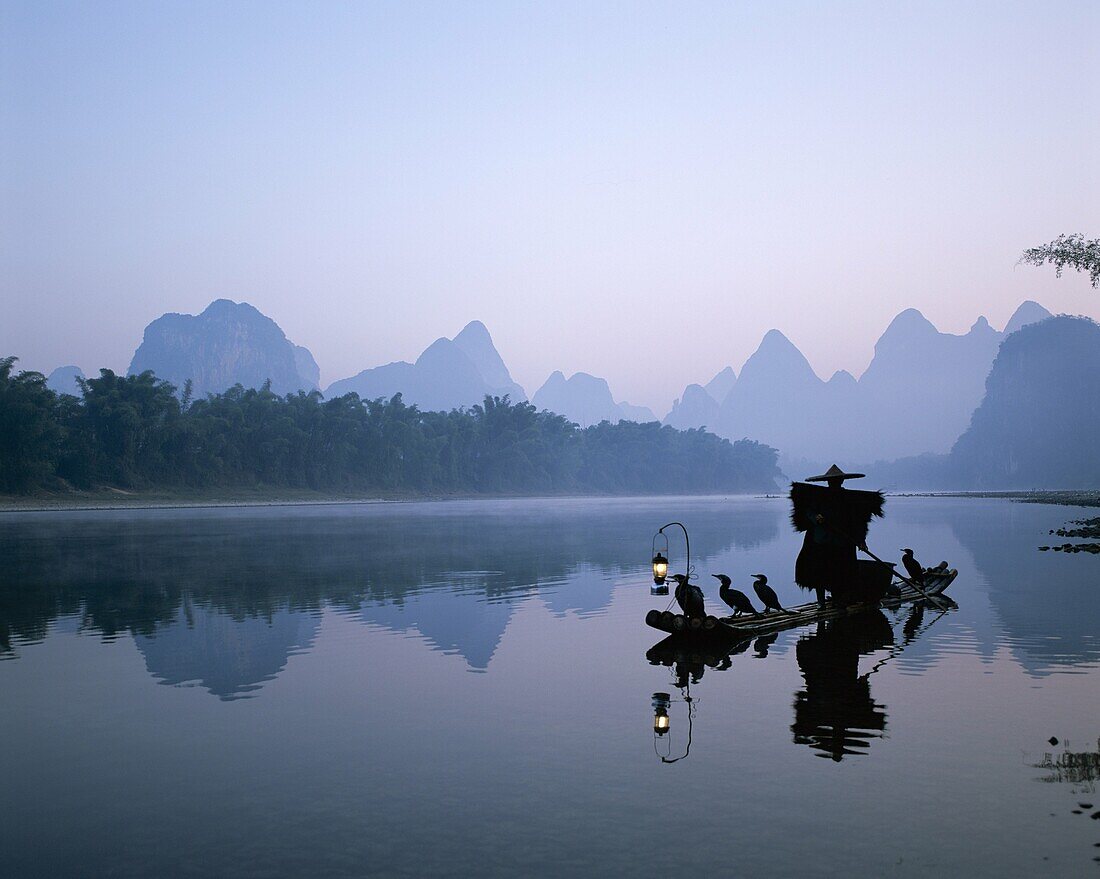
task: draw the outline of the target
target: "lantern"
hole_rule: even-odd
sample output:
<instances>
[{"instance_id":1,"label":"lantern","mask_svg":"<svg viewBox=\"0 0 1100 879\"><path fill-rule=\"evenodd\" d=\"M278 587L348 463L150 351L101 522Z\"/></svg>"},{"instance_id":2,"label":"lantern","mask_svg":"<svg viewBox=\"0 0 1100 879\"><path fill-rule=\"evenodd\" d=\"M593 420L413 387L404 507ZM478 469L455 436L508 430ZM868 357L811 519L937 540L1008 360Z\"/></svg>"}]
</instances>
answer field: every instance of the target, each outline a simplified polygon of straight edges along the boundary
<instances>
[{"instance_id":1,"label":"lantern","mask_svg":"<svg viewBox=\"0 0 1100 879\"><path fill-rule=\"evenodd\" d=\"M668 587L666 583L669 563L668 556L668 537L659 530L654 536L651 544L651 548L653 553L652 558L653 586L651 588L651 594L658 595L668 594ZM659 539L662 545L658 546Z\"/></svg>"},{"instance_id":2,"label":"lantern","mask_svg":"<svg viewBox=\"0 0 1100 879\"><path fill-rule=\"evenodd\" d=\"M665 584L668 570L668 559L659 550L654 556L652 560L653 574L654 584L660 586Z\"/></svg>"}]
</instances>

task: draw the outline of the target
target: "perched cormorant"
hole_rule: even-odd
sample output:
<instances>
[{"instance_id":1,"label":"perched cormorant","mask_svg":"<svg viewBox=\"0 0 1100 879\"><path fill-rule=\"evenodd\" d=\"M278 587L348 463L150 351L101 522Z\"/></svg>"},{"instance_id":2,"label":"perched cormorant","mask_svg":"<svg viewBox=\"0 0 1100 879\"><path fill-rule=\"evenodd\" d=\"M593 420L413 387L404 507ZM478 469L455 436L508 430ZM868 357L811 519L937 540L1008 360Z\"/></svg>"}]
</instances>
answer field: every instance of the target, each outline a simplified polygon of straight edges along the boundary
<instances>
[{"instance_id":1,"label":"perched cormorant","mask_svg":"<svg viewBox=\"0 0 1100 879\"><path fill-rule=\"evenodd\" d=\"M738 616L743 613L748 613L754 615L759 615L747 595L738 590L731 588L731 578L724 574L712 574L711 576L719 580L720 584L719 593L721 599L734 611L733 616Z\"/></svg>"},{"instance_id":2,"label":"perched cormorant","mask_svg":"<svg viewBox=\"0 0 1100 879\"><path fill-rule=\"evenodd\" d=\"M767 585L767 579L766 575L760 574L754 574L753 577L755 581L753 585L754 590L764 605L766 611L775 610L787 613L791 613L781 606L776 592L771 587Z\"/></svg>"},{"instance_id":3,"label":"perched cormorant","mask_svg":"<svg viewBox=\"0 0 1100 879\"><path fill-rule=\"evenodd\" d=\"M671 577L677 584L674 595L676 601L685 615L692 618L696 618L705 616L704 598L702 590L697 586L689 583L686 575L676 574Z\"/></svg>"},{"instance_id":4,"label":"perched cormorant","mask_svg":"<svg viewBox=\"0 0 1100 879\"><path fill-rule=\"evenodd\" d=\"M914 581L919 586L923 586L925 578L924 567L915 559L912 548L904 548L903 551L902 561L910 579Z\"/></svg>"}]
</instances>

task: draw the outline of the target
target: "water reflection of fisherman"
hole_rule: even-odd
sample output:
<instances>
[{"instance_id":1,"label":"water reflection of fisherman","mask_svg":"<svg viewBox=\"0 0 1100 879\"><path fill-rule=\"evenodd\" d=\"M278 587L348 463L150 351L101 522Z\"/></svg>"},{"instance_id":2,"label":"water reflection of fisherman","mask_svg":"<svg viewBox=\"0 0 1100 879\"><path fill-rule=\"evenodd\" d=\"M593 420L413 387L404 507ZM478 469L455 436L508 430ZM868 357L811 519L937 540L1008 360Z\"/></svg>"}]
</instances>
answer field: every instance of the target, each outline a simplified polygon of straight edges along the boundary
<instances>
[{"instance_id":1,"label":"water reflection of fisherman","mask_svg":"<svg viewBox=\"0 0 1100 879\"><path fill-rule=\"evenodd\" d=\"M872 699L868 677L858 674L859 657L893 644L893 633L887 618L877 609L827 622L813 635L799 641L796 647L796 658L805 680L805 690L796 694L794 706L795 716L791 729L795 743L808 745L818 751L819 755L839 762L845 756L865 753L873 737L880 737L886 726L886 711Z\"/></svg>"},{"instance_id":2,"label":"water reflection of fisherman","mask_svg":"<svg viewBox=\"0 0 1100 879\"><path fill-rule=\"evenodd\" d=\"M883 515L884 498L881 492L844 489L843 482L848 479L862 478L864 474L843 472L835 463L826 473L808 478L804 483L792 483L790 496L792 504L791 520L796 530L804 533L804 541L795 565L795 580L800 587L815 590L819 602L824 603L826 590L830 591L835 599L845 600L857 582L857 549L867 551L866 540L871 517ZM826 482L826 487L807 484L813 482Z\"/></svg>"}]
</instances>

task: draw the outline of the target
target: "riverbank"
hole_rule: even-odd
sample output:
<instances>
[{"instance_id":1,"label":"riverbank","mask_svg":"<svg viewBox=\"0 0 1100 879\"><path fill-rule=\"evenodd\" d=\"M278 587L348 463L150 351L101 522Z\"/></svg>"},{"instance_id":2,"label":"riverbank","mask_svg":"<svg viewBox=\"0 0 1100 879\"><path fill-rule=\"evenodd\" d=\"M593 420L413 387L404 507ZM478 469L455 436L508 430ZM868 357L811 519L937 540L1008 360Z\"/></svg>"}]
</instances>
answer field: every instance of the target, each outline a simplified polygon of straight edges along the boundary
<instances>
[{"instance_id":1,"label":"riverbank","mask_svg":"<svg viewBox=\"0 0 1100 879\"><path fill-rule=\"evenodd\" d=\"M196 491L127 491L115 489L104 489L90 492L43 493L31 495L0 495L0 513L23 512L107 511L137 509L183 509L196 508L310 506L359 504L386 504L474 500L595 498L621 498L658 496L662 494L616 493L486 493L416 494L412 493L338 494L305 490L266 490L260 489L210 492ZM786 496L747 492L743 496L780 499ZM668 494L667 497L700 496L697 492ZM717 496L739 496L728 492L715 492Z\"/></svg>"},{"instance_id":2,"label":"riverbank","mask_svg":"<svg viewBox=\"0 0 1100 879\"><path fill-rule=\"evenodd\" d=\"M192 491L128 491L113 489L104 489L99 491L78 492L38 493L31 495L0 495L0 512L86 511L99 510L193 508L232 506L275 506L396 502L422 498L391 496L336 495L306 490L246 490L210 492Z\"/></svg>"},{"instance_id":3,"label":"riverbank","mask_svg":"<svg viewBox=\"0 0 1100 879\"><path fill-rule=\"evenodd\" d=\"M953 497L1000 498L1022 502L1068 506L1100 507L1100 490L1086 490L1015 491L993 492L951 492L933 493L928 496Z\"/></svg>"},{"instance_id":4,"label":"riverbank","mask_svg":"<svg viewBox=\"0 0 1100 879\"><path fill-rule=\"evenodd\" d=\"M94 491L45 492L28 495L0 495L0 512L26 512L229 507L404 503L459 500L543 497L638 497L637 491L620 495L601 493L532 494L516 493L480 494L476 493L424 494L400 492L370 494L319 492L306 489L254 489L174 491L162 490L134 491L107 488ZM1022 502L1069 506L1100 507L1100 491L1094 490L1059 491L955 492L898 493L897 497L947 497L998 498ZM760 494L747 492L753 496L786 500L786 494Z\"/></svg>"}]
</instances>

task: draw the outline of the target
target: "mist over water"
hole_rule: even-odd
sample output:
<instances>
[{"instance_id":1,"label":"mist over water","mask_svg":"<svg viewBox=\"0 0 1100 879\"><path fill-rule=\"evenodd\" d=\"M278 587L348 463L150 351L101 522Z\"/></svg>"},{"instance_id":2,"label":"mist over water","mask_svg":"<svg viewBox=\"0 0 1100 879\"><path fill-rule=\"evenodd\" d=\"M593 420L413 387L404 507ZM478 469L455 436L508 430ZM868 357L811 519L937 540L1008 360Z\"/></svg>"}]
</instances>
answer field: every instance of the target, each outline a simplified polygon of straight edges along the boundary
<instances>
[{"instance_id":1,"label":"mist over water","mask_svg":"<svg viewBox=\"0 0 1100 879\"><path fill-rule=\"evenodd\" d=\"M8 875L556 875L599 867L610 875L657 875L684 868L814 876L854 870L882 875L1078 875L1091 867L1100 830L1077 802L1095 802L1094 779L1042 783L1044 758L1097 750L1100 642L1088 624L1100 614L1094 559L1037 552L1046 534L1079 510L992 500L891 498L868 543L889 559L895 546L912 546L926 565L946 558L961 572L949 592L960 606L947 614L905 607L852 634L841 627L795 630L744 649L717 666L664 667L650 651L662 638L641 623L646 611L669 600L648 594L649 536L675 512L690 528L694 563L712 613L720 610L708 573L726 571L743 590L763 570L786 603L804 600L790 579L798 546L783 499L739 498L490 501L377 505L4 515L0 549L0 765L8 790L0 810L0 849ZM670 737L655 740L651 696L660 690L672 695ZM659 754L681 755L687 746L688 694L693 698L689 756L666 766Z\"/></svg>"}]
</instances>

